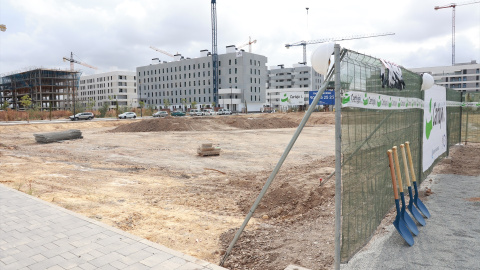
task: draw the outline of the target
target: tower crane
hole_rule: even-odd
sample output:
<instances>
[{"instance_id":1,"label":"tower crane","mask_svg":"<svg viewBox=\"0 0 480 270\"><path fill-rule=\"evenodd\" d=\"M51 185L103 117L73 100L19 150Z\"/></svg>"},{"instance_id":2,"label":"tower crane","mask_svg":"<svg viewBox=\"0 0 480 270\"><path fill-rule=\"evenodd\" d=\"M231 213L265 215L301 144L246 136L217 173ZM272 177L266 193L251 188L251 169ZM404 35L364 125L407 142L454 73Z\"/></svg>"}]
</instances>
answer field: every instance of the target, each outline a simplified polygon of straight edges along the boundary
<instances>
[{"instance_id":1,"label":"tower crane","mask_svg":"<svg viewBox=\"0 0 480 270\"><path fill-rule=\"evenodd\" d=\"M217 41L217 23L216 4L216 0L211 0L211 12L212 34L212 55L213 77L213 99L216 105L217 103L218 105L218 62Z\"/></svg>"},{"instance_id":2,"label":"tower crane","mask_svg":"<svg viewBox=\"0 0 480 270\"><path fill-rule=\"evenodd\" d=\"M456 3L452 3L447 5L441 6L436 6L435 5L434 10L437 10L447 8L452 8L452 66L455 65L455 10L456 6L470 5L471 4L480 3L480 1L469 1L471 2Z\"/></svg>"},{"instance_id":3,"label":"tower crane","mask_svg":"<svg viewBox=\"0 0 480 270\"><path fill-rule=\"evenodd\" d=\"M70 63L70 70L73 71L74 71L74 63L82 65L86 67L88 67L97 70L98 68L82 62L78 61L74 59L73 58L73 52L71 52L71 58L63 57L63 61L69 61Z\"/></svg>"},{"instance_id":4,"label":"tower crane","mask_svg":"<svg viewBox=\"0 0 480 270\"><path fill-rule=\"evenodd\" d=\"M251 47L252 47L251 45L257 42L257 40L253 40L252 42L250 35L249 37L249 42L243 44L237 47L239 49L240 49L246 46L247 45L249 45L249 53L253 52L252 51Z\"/></svg>"},{"instance_id":5,"label":"tower crane","mask_svg":"<svg viewBox=\"0 0 480 270\"><path fill-rule=\"evenodd\" d=\"M395 35L395 33L387 32L389 33L372 34L360 35L356 35L344 37L328 38L306 41L301 41L290 44L286 44L285 46L288 50L290 47L297 46L303 46L303 63L306 64L306 45L321 43L323 43L333 41L351 40L382 36Z\"/></svg>"},{"instance_id":6,"label":"tower crane","mask_svg":"<svg viewBox=\"0 0 480 270\"><path fill-rule=\"evenodd\" d=\"M70 69L73 73L74 69L74 63L75 63L97 70L98 68L82 62L73 59L73 52L71 52L71 58L63 57L63 61L69 61L70 63ZM76 113L75 94L75 83L73 83L72 88L73 112L74 116Z\"/></svg>"}]
</instances>

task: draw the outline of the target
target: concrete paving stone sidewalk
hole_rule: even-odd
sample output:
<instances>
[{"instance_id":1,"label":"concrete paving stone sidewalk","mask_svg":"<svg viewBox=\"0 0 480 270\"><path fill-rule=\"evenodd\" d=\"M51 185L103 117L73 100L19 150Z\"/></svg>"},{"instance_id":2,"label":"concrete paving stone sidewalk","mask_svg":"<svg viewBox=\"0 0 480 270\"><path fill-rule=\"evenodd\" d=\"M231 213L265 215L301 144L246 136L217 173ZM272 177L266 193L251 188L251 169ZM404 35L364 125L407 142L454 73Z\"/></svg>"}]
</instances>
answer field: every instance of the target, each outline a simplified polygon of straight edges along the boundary
<instances>
[{"instance_id":1,"label":"concrete paving stone sidewalk","mask_svg":"<svg viewBox=\"0 0 480 270\"><path fill-rule=\"evenodd\" d=\"M480 270L480 176L444 175L431 175L426 179L434 179L429 185L434 193L423 201L431 215L424 227L418 224L419 235L414 237L415 244L410 248L392 225L386 227L387 233L375 238L361 251L354 256L348 263L341 266L341 270L378 269L403 269L414 270L418 269L435 270L453 269L472 270Z\"/></svg>"},{"instance_id":2,"label":"concrete paving stone sidewalk","mask_svg":"<svg viewBox=\"0 0 480 270\"><path fill-rule=\"evenodd\" d=\"M80 215L65 209L0 184L0 269L5 270L14 269L37 270L54 269L123 269L200 270L221 270L225 268L190 256L165 247Z\"/></svg>"}]
</instances>

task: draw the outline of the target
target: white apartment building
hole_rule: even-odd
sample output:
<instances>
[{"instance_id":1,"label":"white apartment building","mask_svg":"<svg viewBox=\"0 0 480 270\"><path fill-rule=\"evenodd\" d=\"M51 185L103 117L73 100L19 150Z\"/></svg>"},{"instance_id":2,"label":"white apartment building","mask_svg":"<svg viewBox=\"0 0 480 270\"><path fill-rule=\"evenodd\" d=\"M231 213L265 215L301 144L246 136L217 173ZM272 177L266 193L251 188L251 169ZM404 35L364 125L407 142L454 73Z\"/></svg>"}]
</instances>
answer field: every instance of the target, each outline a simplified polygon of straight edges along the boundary
<instances>
[{"instance_id":1,"label":"white apartment building","mask_svg":"<svg viewBox=\"0 0 480 270\"><path fill-rule=\"evenodd\" d=\"M461 63L450 66L425 67L423 68L411 68L410 70L417 73L427 73L431 74L434 78L436 84L440 85L457 90L466 91L474 91L478 92L480 89L480 65L474 59L469 63Z\"/></svg>"},{"instance_id":2,"label":"white apartment building","mask_svg":"<svg viewBox=\"0 0 480 270\"><path fill-rule=\"evenodd\" d=\"M106 101L109 105L109 108L115 108L117 104L122 107L138 107L139 103L138 102L135 72L127 71L115 71L98 74L82 76L80 78L79 89L76 96L77 100L86 106L89 102L94 102L93 109L98 110Z\"/></svg>"},{"instance_id":3,"label":"white apartment building","mask_svg":"<svg viewBox=\"0 0 480 270\"><path fill-rule=\"evenodd\" d=\"M269 67L268 75L267 98L266 106L275 108L279 108L282 106L290 106L281 100L285 98L287 93L293 94L298 93L294 96L303 96L304 100L303 105L309 105L309 91L318 91L320 88L323 80L323 76L313 70L312 66L307 66L303 64L295 64L290 68L286 68L282 65ZM299 105L299 102L295 102L294 105Z\"/></svg>"},{"instance_id":4,"label":"white apartment building","mask_svg":"<svg viewBox=\"0 0 480 270\"><path fill-rule=\"evenodd\" d=\"M243 51L239 51L233 46L226 46L226 54L218 54L218 87L219 101L214 105L213 80L213 70L211 53L206 50L200 51L200 58L186 58L178 54L174 56L174 61L168 62L161 62L156 58L152 59L152 64L136 68L139 98L148 105L152 105L158 108L165 108L186 110L194 105L198 108L213 107L213 105L229 109L234 112L240 112L244 110L246 105L248 111L260 111L266 101L265 94L267 78L267 57L260 55Z\"/></svg>"}]
</instances>

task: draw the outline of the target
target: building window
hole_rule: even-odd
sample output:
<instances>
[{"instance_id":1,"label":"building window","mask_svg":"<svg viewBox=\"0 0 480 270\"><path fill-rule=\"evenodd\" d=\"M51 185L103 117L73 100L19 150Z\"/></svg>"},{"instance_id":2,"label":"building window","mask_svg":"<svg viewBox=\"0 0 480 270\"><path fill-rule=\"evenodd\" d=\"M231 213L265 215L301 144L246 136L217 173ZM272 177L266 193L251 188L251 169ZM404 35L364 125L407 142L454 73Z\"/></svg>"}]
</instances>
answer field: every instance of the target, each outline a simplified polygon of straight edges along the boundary
<instances>
[{"instance_id":1,"label":"building window","mask_svg":"<svg viewBox=\"0 0 480 270\"><path fill-rule=\"evenodd\" d=\"M231 59L229 59L229 65L231 65Z\"/></svg>"}]
</instances>

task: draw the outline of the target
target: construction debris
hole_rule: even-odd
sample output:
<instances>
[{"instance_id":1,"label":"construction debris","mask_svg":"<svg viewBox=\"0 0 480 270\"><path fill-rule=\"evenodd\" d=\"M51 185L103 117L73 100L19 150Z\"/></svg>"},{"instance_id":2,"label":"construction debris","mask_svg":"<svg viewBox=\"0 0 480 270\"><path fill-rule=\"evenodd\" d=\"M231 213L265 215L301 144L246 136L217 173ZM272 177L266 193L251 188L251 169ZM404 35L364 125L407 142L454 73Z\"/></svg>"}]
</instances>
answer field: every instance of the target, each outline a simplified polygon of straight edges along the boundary
<instances>
[{"instance_id":1,"label":"construction debris","mask_svg":"<svg viewBox=\"0 0 480 270\"><path fill-rule=\"evenodd\" d=\"M216 156L220 155L221 148L219 147L214 147L212 143L208 143L206 144L202 144L197 150L198 155L203 156Z\"/></svg>"},{"instance_id":2,"label":"construction debris","mask_svg":"<svg viewBox=\"0 0 480 270\"><path fill-rule=\"evenodd\" d=\"M35 139L37 143L49 143L56 142L64 140L80 139L83 138L82 135L81 131L76 129L71 129L71 130L56 132L44 133L38 134L34 134Z\"/></svg>"}]
</instances>

